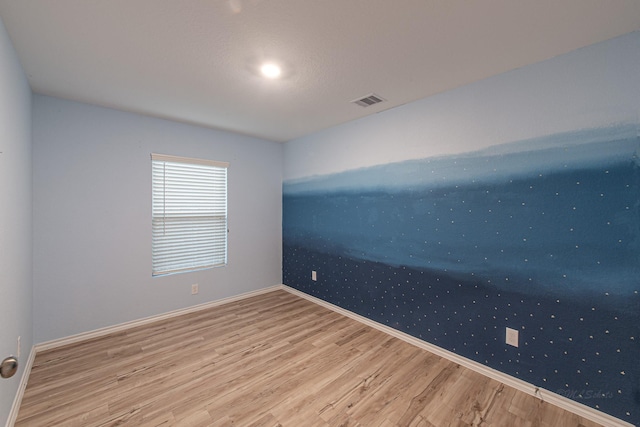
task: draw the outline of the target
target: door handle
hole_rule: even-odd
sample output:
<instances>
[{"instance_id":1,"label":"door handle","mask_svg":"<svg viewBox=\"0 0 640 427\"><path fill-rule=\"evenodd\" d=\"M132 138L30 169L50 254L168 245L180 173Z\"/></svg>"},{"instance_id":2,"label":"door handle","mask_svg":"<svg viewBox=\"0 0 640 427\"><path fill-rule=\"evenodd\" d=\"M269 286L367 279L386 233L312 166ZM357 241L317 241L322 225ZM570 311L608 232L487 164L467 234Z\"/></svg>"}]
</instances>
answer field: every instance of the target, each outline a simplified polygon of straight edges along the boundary
<instances>
[{"instance_id":1,"label":"door handle","mask_svg":"<svg viewBox=\"0 0 640 427\"><path fill-rule=\"evenodd\" d=\"M0 376L3 378L9 378L13 376L16 372L18 368L18 360L15 356L10 356L5 358L0 365Z\"/></svg>"}]
</instances>

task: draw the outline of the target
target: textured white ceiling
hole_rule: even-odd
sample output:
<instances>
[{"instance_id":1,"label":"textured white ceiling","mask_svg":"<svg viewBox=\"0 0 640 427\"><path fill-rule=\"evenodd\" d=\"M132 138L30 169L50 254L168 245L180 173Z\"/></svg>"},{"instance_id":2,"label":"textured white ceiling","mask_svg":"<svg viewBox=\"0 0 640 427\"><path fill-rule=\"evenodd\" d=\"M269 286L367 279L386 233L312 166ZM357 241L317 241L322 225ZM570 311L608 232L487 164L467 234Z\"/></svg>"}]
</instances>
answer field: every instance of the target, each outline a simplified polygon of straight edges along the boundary
<instances>
[{"instance_id":1,"label":"textured white ceiling","mask_svg":"<svg viewBox=\"0 0 640 427\"><path fill-rule=\"evenodd\" d=\"M232 0L0 0L0 15L10 35L34 92L252 135L276 141L285 141L367 115L640 29L640 0ZM266 58L281 62L285 68L283 78L273 81L259 77L256 66ZM349 102L373 92L385 97L388 102L364 109Z\"/></svg>"}]
</instances>

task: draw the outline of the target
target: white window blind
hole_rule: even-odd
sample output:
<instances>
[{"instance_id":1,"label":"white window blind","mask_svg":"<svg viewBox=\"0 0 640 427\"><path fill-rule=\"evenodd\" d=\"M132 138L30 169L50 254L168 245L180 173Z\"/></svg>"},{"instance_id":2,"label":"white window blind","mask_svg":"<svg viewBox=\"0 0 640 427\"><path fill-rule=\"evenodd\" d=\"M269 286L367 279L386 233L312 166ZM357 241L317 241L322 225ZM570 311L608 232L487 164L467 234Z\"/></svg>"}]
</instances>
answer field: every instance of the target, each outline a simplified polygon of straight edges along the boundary
<instances>
[{"instance_id":1,"label":"white window blind","mask_svg":"<svg viewBox=\"0 0 640 427\"><path fill-rule=\"evenodd\" d=\"M153 276L196 270L224 265L227 263L227 173L228 163L155 154L152 154L152 270Z\"/></svg>"}]
</instances>

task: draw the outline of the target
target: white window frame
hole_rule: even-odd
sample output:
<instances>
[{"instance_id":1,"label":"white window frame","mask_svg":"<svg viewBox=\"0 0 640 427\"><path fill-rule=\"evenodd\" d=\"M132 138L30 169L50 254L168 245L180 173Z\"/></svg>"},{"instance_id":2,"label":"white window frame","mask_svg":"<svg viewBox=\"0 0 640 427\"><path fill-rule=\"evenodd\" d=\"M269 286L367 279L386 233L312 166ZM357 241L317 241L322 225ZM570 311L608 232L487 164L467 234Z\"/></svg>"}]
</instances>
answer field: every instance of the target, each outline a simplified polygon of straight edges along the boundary
<instances>
[{"instance_id":1,"label":"white window frame","mask_svg":"<svg viewBox=\"0 0 640 427\"><path fill-rule=\"evenodd\" d=\"M152 276L157 276L205 269L227 265L227 236L228 232L227 203L227 171L229 164L224 162L173 156L152 153Z\"/></svg>"}]
</instances>

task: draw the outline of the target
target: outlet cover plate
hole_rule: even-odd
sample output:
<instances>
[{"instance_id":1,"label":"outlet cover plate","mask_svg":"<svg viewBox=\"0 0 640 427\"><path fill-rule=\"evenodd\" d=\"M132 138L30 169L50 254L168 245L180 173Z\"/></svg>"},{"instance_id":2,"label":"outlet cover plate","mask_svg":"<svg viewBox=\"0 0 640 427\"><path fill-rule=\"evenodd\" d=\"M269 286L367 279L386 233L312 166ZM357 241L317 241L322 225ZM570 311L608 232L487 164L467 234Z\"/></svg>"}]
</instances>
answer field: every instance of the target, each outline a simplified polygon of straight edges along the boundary
<instances>
[{"instance_id":1,"label":"outlet cover plate","mask_svg":"<svg viewBox=\"0 0 640 427\"><path fill-rule=\"evenodd\" d=\"M515 347L518 347L519 332L518 330L507 327L506 330L506 336L505 343Z\"/></svg>"}]
</instances>

